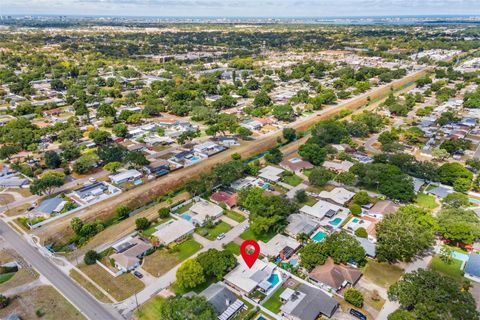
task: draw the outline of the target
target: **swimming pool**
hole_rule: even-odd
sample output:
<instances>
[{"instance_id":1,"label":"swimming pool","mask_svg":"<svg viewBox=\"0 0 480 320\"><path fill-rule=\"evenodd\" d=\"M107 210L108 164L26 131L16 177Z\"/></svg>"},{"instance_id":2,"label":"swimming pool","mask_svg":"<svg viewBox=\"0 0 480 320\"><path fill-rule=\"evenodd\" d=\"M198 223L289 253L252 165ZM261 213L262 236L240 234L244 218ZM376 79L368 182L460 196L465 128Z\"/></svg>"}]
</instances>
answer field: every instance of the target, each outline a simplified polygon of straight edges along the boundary
<instances>
[{"instance_id":1,"label":"swimming pool","mask_svg":"<svg viewBox=\"0 0 480 320\"><path fill-rule=\"evenodd\" d=\"M255 319L257 320L268 320L266 318L261 315L257 318Z\"/></svg>"},{"instance_id":2,"label":"swimming pool","mask_svg":"<svg viewBox=\"0 0 480 320\"><path fill-rule=\"evenodd\" d=\"M320 230L320 231L317 232L311 239L316 242L319 242L323 240L327 235L326 233Z\"/></svg>"},{"instance_id":3,"label":"swimming pool","mask_svg":"<svg viewBox=\"0 0 480 320\"><path fill-rule=\"evenodd\" d=\"M292 267L293 266L297 265L298 261L297 259L290 259L289 263Z\"/></svg>"},{"instance_id":4,"label":"swimming pool","mask_svg":"<svg viewBox=\"0 0 480 320\"><path fill-rule=\"evenodd\" d=\"M470 255L455 251L452 251L451 256L455 259L459 260L463 262L467 262L469 258L469 256Z\"/></svg>"},{"instance_id":5,"label":"swimming pool","mask_svg":"<svg viewBox=\"0 0 480 320\"><path fill-rule=\"evenodd\" d=\"M197 156L194 156L190 158L190 161L197 161L201 160L201 158Z\"/></svg>"},{"instance_id":6,"label":"swimming pool","mask_svg":"<svg viewBox=\"0 0 480 320\"><path fill-rule=\"evenodd\" d=\"M181 219L182 218L185 220L189 221L193 218L187 213L185 213L181 215Z\"/></svg>"},{"instance_id":7,"label":"swimming pool","mask_svg":"<svg viewBox=\"0 0 480 320\"><path fill-rule=\"evenodd\" d=\"M360 220L357 218L355 218L351 221L354 223L358 223Z\"/></svg>"},{"instance_id":8,"label":"swimming pool","mask_svg":"<svg viewBox=\"0 0 480 320\"><path fill-rule=\"evenodd\" d=\"M469 202L470 202L474 204L480 204L480 200L473 198L469 198Z\"/></svg>"},{"instance_id":9,"label":"swimming pool","mask_svg":"<svg viewBox=\"0 0 480 320\"><path fill-rule=\"evenodd\" d=\"M280 281L280 279L278 275L276 274L272 274L267 281L270 283L271 283L272 287L275 287Z\"/></svg>"},{"instance_id":10,"label":"swimming pool","mask_svg":"<svg viewBox=\"0 0 480 320\"><path fill-rule=\"evenodd\" d=\"M336 226L341 223L342 219L343 218L337 217L334 219L329 221L330 224Z\"/></svg>"},{"instance_id":11,"label":"swimming pool","mask_svg":"<svg viewBox=\"0 0 480 320\"><path fill-rule=\"evenodd\" d=\"M262 187L262 189L267 190L270 186L270 184L268 183L264 183Z\"/></svg>"}]
</instances>

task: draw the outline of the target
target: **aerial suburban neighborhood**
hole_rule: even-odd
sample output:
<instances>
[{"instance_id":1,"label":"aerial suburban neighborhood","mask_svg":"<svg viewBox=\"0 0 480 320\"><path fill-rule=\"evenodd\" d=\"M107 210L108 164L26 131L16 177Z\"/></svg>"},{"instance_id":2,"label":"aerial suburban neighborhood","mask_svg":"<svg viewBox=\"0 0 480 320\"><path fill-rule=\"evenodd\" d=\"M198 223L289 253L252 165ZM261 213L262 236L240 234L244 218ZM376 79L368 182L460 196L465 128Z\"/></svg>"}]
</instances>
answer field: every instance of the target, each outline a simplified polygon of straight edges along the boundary
<instances>
[{"instance_id":1,"label":"aerial suburban neighborhood","mask_svg":"<svg viewBox=\"0 0 480 320\"><path fill-rule=\"evenodd\" d=\"M417 15L415 11L353 18L255 18L226 14L226 18L166 16L156 13L89 14L57 14L66 4L34 16L19 7L23 4L8 0L0 12L0 319L17 319L258 320L378 319L383 320L480 320L480 6L472 1L463 1L460 8L471 9L468 15ZM97 2L70 1L75 8L89 8ZM138 3L141 8L165 8L155 1ZM115 1L98 1L98 6L117 8ZM205 3L184 1L193 7L189 16ZM245 3L231 4L235 10L247 10ZM127 3L119 6L139 11ZM46 7L52 0L40 0Z\"/></svg>"}]
</instances>

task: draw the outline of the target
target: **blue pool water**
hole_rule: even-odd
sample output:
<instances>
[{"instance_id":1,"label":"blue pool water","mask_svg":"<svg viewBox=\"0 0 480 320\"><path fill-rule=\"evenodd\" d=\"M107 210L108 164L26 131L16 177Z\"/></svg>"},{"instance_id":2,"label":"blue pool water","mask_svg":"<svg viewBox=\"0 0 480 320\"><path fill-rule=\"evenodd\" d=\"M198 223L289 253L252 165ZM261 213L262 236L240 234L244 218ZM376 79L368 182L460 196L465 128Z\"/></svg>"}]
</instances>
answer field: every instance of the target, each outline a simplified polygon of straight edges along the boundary
<instances>
[{"instance_id":1,"label":"blue pool water","mask_svg":"<svg viewBox=\"0 0 480 320\"><path fill-rule=\"evenodd\" d=\"M359 221L359 219L355 218L351 221L354 223L358 223Z\"/></svg>"},{"instance_id":2,"label":"blue pool water","mask_svg":"<svg viewBox=\"0 0 480 320\"><path fill-rule=\"evenodd\" d=\"M292 267L293 266L297 265L298 261L297 259L290 259L289 263Z\"/></svg>"},{"instance_id":3,"label":"blue pool water","mask_svg":"<svg viewBox=\"0 0 480 320\"><path fill-rule=\"evenodd\" d=\"M476 204L480 204L480 200L473 198L469 198L469 202Z\"/></svg>"},{"instance_id":4,"label":"blue pool water","mask_svg":"<svg viewBox=\"0 0 480 320\"><path fill-rule=\"evenodd\" d=\"M315 242L319 242L323 240L327 235L326 233L322 231L318 231L312 238Z\"/></svg>"},{"instance_id":5,"label":"blue pool water","mask_svg":"<svg viewBox=\"0 0 480 320\"><path fill-rule=\"evenodd\" d=\"M266 190L267 189L270 187L269 183L265 183L264 185L263 183L262 189Z\"/></svg>"},{"instance_id":6,"label":"blue pool water","mask_svg":"<svg viewBox=\"0 0 480 320\"><path fill-rule=\"evenodd\" d=\"M468 261L470 255L454 251L451 254L451 256L455 259L465 262Z\"/></svg>"},{"instance_id":7,"label":"blue pool water","mask_svg":"<svg viewBox=\"0 0 480 320\"><path fill-rule=\"evenodd\" d=\"M256 320L268 320L266 318L260 315L257 319L256 317Z\"/></svg>"},{"instance_id":8,"label":"blue pool water","mask_svg":"<svg viewBox=\"0 0 480 320\"><path fill-rule=\"evenodd\" d=\"M271 283L272 287L276 287L274 286L279 283L280 280L278 275L276 274L272 274L267 281Z\"/></svg>"},{"instance_id":9,"label":"blue pool water","mask_svg":"<svg viewBox=\"0 0 480 320\"><path fill-rule=\"evenodd\" d=\"M194 156L189 160L194 161L199 161L201 158L197 156Z\"/></svg>"},{"instance_id":10,"label":"blue pool water","mask_svg":"<svg viewBox=\"0 0 480 320\"><path fill-rule=\"evenodd\" d=\"M193 218L187 213L185 213L181 215L181 219L182 218L185 220L189 221Z\"/></svg>"},{"instance_id":11,"label":"blue pool water","mask_svg":"<svg viewBox=\"0 0 480 320\"><path fill-rule=\"evenodd\" d=\"M336 226L343 220L339 217L336 217L336 218L328 222L332 225Z\"/></svg>"}]
</instances>

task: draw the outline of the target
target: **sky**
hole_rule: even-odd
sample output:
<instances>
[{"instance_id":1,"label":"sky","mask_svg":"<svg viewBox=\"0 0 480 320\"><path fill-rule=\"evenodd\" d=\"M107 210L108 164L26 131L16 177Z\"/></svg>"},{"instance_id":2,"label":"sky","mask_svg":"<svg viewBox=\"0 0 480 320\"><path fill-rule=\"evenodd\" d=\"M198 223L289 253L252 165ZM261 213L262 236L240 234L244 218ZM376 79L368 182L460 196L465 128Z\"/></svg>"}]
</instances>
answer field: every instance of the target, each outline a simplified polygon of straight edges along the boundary
<instances>
[{"instance_id":1,"label":"sky","mask_svg":"<svg viewBox=\"0 0 480 320\"><path fill-rule=\"evenodd\" d=\"M44 14L67 15L96 15L103 16L117 15L126 16L173 16L177 17L200 16L249 17L310 17L355 16L370 16L429 15L480 15L480 0L0 0L0 15L11 14Z\"/></svg>"}]
</instances>

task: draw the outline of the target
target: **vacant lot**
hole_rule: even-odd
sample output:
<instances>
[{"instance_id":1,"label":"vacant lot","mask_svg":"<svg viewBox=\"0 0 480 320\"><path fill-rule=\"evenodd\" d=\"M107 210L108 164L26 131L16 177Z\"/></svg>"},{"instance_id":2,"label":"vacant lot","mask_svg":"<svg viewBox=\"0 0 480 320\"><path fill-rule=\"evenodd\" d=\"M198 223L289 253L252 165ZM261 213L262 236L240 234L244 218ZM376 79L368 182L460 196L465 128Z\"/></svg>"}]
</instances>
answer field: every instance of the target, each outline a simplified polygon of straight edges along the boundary
<instances>
[{"instance_id":1,"label":"vacant lot","mask_svg":"<svg viewBox=\"0 0 480 320\"><path fill-rule=\"evenodd\" d=\"M387 288L391 285L395 283L403 274L403 270L397 266L386 263L380 263L373 260L369 260L363 271L364 273L364 277L378 285Z\"/></svg>"},{"instance_id":2,"label":"vacant lot","mask_svg":"<svg viewBox=\"0 0 480 320\"><path fill-rule=\"evenodd\" d=\"M461 269L462 261L455 259L451 259L450 263L445 263L439 255L435 255L432 259L430 266L431 269L436 271L442 274L450 277L460 282L463 278L464 273Z\"/></svg>"},{"instance_id":3,"label":"vacant lot","mask_svg":"<svg viewBox=\"0 0 480 320\"><path fill-rule=\"evenodd\" d=\"M0 310L0 317L3 319L12 313L15 313L23 319L36 319L55 320L59 319L66 320L75 320L86 319L82 314L51 286L40 286L18 294L18 296L13 298L9 305L5 308Z\"/></svg>"},{"instance_id":4,"label":"vacant lot","mask_svg":"<svg viewBox=\"0 0 480 320\"><path fill-rule=\"evenodd\" d=\"M436 202L436 198L434 196L422 193L420 193L417 196L416 200L415 198L415 204L429 210L434 209L439 206L438 205Z\"/></svg>"},{"instance_id":5,"label":"vacant lot","mask_svg":"<svg viewBox=\"0 0 480 320\"><path fill-rule=\"evenodd\" d=\"M159 311L161 303L163 302L164 298L159 297L155 296L140 306L140 308L135 312L134 317L135 319L142 320L155 320L159 319L159 315L160 311Z\"/></svg>"},{"instance_id":6,"label":"vacant lot","mask_svg":"<svg viewBox=\"0 0 480 320\"><path fill-rule=\"evenodd\" d=\"M244 221L246 218L245 216L235 211L231 210L226 210L225 215L226 216L230 218L235 221L239 222L239 223Z\"/></svg>"},{"instance_id":7,"label":"vacant lot","mask_svg":"<svg viewBox=\"0 0 480 320\"><path fill-rule=\"evenodd\" d=\"M117 277L114 277L97 264L91 265L86 265L82 263L78 266L85 274L118 301L122 301L136 293L140 291L144 288L144 284L131 273L125 273Z\"/></svg>"},{"instance_id":8,"label":"vacant lot","mask_svg":"<svg viewBox=\"0 0 480 320\"><path fill-rule=\"evenodd\" d=\"M232 227L224 221L221 221L212 228L199 228L198 231L199 234L212 241L216 239L218 235L228 232Z\"/></svg>"},{"instance_id":9,"label":"vacant lot","mask_svg":"<svg viewBox=\"0 0 480 320\"><path fill-rule=\"evenodd\" d=\"M238 256L239 254L240 256L240 245L234 242L230 242L226 244L222 247L226 250L229 251L233 254Z\"/></svg>"},{"instance_id":10,"label":"vacant lot","mask_svg":"<svg viewBox=\"0 0 480 320\"><path fill-rule=\"evenodd\" d=\"M149 273L155 277L159 277L166 273L174 267L183 261L187 259L200 250L203 247L193 239L190 239L178 245L173 249L162 248L156 251L150 255L145 257L143 263L142 268Z\"/></svg>"},{"instance_id":11,"label":"vacant lot","mask_svg":"<svg viewBox=\"0 0 480 320\"><path fill-rule=\"evenodd\" d=\"M249 229L248 229L244 231L240 236L241 239L246 240L252 239L257 241L261 241L266 243L272 239L276 234L275 232L266 233L261 235L257 235L252 231Z\"/></svg>"},{"instance_id":12,"label":"vacant lot","mask_svg":"<svg viewBox=\"0 0 480 320\"><path fill-rule=\"evenodd\" d=\"M10 216L14 216L22 214L29 208L30 208L32 204L30 203L26 203L19 206L13 207L15 208L9 208L6 212L5 210L5 215Z\"/></svg>"},{"instance_id":13,"label":"vacant lot","mask_svg":"<svg viewBox=\"0 0 480 320\"><path fill-rule=\"evenodd\" d=\"M98 300L104 303L110 303L114 302L112 301L96 287L82 275L76 271L71 269L70 273L70 277L72 278L80 285L84 288Z\"/></svg>"}]
</instances>

